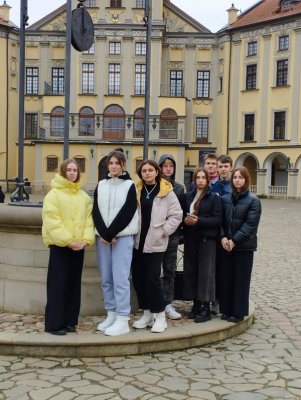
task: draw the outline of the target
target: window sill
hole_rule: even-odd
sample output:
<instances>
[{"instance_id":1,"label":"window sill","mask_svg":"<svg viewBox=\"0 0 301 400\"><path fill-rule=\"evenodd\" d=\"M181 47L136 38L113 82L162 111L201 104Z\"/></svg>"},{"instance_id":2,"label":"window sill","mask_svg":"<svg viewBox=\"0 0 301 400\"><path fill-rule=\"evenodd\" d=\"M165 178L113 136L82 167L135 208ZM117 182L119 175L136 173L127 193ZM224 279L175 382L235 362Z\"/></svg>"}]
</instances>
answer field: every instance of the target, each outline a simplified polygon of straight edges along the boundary
<instances>
[{"instance_id":1,"label":"window sill","mask_svg":"<svg viewBox=\"0 0 301 400\"><path fill-rule=\"evenodd\" d=\"M272 86L271 89L278 89L285 88L289 88L292 86L290 85L280 85L276 86Z\"/></svg>"},{"instance_id":2,"label":"window sill","mask_svg":"<svg viewBox=\"0 0 301 400\"><path fill-rule=\"evenodd\" d=\"M124 95L120 94L106 94L103 96L108 97L124 97Z\"/></svg>"},{"instance_id":3,"label":"window sill","mask_svg":"<svg viewBox=\"0 0 301 400\"><path fill-rule=\"evenodd\" d=\"M97 97L97 94L93 93L79 93L79 96L89 96L92 97L90 96L94 97L92 96Z\"/></svg>"},{"instance_id":4,"label":"window sill","mask_svg":"<svg viewBox=\"0 0 301 400\"><path fill-rule=\"evenodd\" d=\"M255 140L241 140L243 141L239 141L239 143L257 143L257 141Z\"/></svg>"},{"instance_id":5,"label":"window sill","mask_svg":"<svg viewBox=\"0 0 301 400\"><path fill-rule=\"evenodd\" d=\"M257 88L253 88L255 89L247 89L241 90L241 93L253 92L257 92L260 90Z\"/></svg>"},{"instance_id":6,"label":"window sill","mask_svg":"<svg viewBox=\"0 0 301 400\"><path fill-rule=\"evenodd\" d=\"M113 9L124 10L127 8L125 7L112 7L108 6L110 7L105 7L106 11L108 8L108 10Z\"/></svg>"},{"instance_id":7,"label":"window sill","mask_svg":"<svg viewBox=\"0 0 301 400\"><path fill-rule=\"evenodd\" d=\"M270 139L269 142L290 142L290 139L285 138L283 139Z\"/></svg>"}]
</instances>

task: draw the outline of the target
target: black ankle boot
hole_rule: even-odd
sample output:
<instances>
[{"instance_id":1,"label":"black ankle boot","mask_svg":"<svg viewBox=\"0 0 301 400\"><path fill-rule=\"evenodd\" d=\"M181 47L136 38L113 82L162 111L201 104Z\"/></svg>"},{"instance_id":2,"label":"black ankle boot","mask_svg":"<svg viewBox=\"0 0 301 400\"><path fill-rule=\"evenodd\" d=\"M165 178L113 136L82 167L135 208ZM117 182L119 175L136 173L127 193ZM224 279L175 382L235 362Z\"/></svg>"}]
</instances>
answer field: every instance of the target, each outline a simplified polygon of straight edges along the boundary
<instances>
[{"instance_id":1,"label":"black ankle boot","mask_svg":"<svg viewBox=\"0 0 301 400\"><path fill-rule=\"evenodd\" d=\"M199 309L201 304L199 300L193 300L193 305L191 310L188 315L188 319L195 319L196 314Z\"/></svg>"},{"instance_id":2,"label":"black ankle boot","mask_svg":"<svg viewBox=\"0 0 301 400\"><path fill-rule=\"evenodd\" d=\"M194 320L196 323L200 323L205 322L211 320L210 305L210 303L209 302L205 302L201 304L201 306L197 312Z\"/></svg>"}]
</instances>

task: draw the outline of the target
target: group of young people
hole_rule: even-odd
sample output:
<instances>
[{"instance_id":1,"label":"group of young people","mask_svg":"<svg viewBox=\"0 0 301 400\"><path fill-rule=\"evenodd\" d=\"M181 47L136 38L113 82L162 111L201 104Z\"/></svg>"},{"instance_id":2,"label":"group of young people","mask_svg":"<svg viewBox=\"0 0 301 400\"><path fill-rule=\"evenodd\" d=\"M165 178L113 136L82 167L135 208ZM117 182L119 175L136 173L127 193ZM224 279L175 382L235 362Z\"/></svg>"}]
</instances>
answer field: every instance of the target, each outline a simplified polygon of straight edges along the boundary
<instances>
[{"instance_id":1,"label":"group of young people","mask_svg":"<svg viewBox=\"0 0 301 400\"><path fill-rule=\"evenodd\" d=\"M182 316L172 305L174 294L174 279L177 262L177 254L180 237L184 234L184 298L194 302L190 315L196 322L205 322L211 318L210 305L218 299L222 319L238 323L248 312L248 298L254 252L256 248L256 235L261 211L259 199L249 192L250 176L245 168L235 168L231 175L232 161L228 156L207 155L204 168L196 168L191 187L185 194L183 185L175 181L176 163L172 154L163 154L157 163L153 160L144 160L138 170L139 181L136 186L126 170L126 157L119 147L107 155L108 176L99 182L95 190L93 203L87 194L80 189L80 169L74 158L62 162L60 171L52 181L52 190L46 195L43 206L43 240L50 249L47 283L47 302L45 312L45 331L57 335L64 335L68 332L75 332L79 318L81 278L85 248L93 243L96 235L97 257L105 308L108 316L97 325L97 329L110 337L128 333L131 308L130 297L130 274L137 297L139 307L143 312L142 316L133 322L133 328L140 329L151 327L151 332L160 333L167 328L166 317L177 320ZM163 266L163 280L160 272Z\"/></svg>"}]
</instances>

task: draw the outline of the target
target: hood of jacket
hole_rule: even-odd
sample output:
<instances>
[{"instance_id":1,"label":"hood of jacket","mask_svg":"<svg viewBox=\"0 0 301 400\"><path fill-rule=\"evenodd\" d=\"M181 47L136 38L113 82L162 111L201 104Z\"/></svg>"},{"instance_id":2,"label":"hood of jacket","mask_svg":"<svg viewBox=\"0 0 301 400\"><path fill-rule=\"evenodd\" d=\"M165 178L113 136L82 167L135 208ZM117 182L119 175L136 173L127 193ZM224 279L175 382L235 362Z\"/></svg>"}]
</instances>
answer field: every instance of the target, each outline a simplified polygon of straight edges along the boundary
<instances>
[{"instance_id":1,"label":"hood of jacket","mask_svg":"<svg viewBox=\"0 0 301 400\"><path fill-rule=\"evenodd\" d=\"M174 156L170 154L164 154L159 158L158 165L162 168L163 163L168 159L172 161L174 165L174 171L173 175L171 175L169 179L172 181L176 180L175 179L176 173L176 162Z\"/></svg>"},{"instance_id":2,"label":"hood of jacket","mask_svg":"<svg viewBox=\"0 0 301 400\"><path fill-rule=\"evenodd\" d=\"M69 190L72 192L77 192L80 188L80 181L76 182L73 182L65 178L62 175L58 174L57 173L51 182L51 188L54 188L60 190Z\"/></svg>"},{"instance_id":3,"label":"hood of jacket","mask_svg":"<svg viewBox=\"0 0 301 400\"><path fill-rule=\"evenodd\" d=\"M110 174L112 173L108 173L106 177L106 179L119 178L117 179L126 180L131 180L131 178L128 172L126 171L125 171L122 173L123 174L116 177L114 177Z\"/></svg>"},{"instance_id":4,"label":"hood of jacket","mask_svg":"<svg viewBox=\"0 0 301 400\"><path fill-rule=\"evenodd\" d=\"M165 196L172 191L173 191L173 187L172 184L165 179L163 178L161 178L160 183L160 188L159 192L156 197L163 197ZM144 184L143 181L140 180L137 184L137 199L139 205L140 203L141 192Z\"/></svg>"}]
</instances>

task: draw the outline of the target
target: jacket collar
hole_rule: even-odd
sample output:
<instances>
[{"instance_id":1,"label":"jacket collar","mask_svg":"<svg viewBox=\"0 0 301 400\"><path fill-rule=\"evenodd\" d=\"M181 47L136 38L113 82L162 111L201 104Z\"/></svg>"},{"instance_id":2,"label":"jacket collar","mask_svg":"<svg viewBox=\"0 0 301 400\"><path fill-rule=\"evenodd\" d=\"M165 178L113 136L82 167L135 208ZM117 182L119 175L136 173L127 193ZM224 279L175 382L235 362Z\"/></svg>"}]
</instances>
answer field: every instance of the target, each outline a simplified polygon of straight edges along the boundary
<instances>
[{"instance_id":1,"label":"jacket collar","mask_svg":"<svg viewBox=\"0 0 301 400\"><path fill-rule=\"evenodd\" d=\"M163 178L161 178L159 192L156 197L158 197L158 198L166 196L169 192L173 191L173 187L172 184ZM141 192L144 184L142 180L139 180L137 184L137 200L140 205L140 202Z\"/></svg>"}]
</instances>

